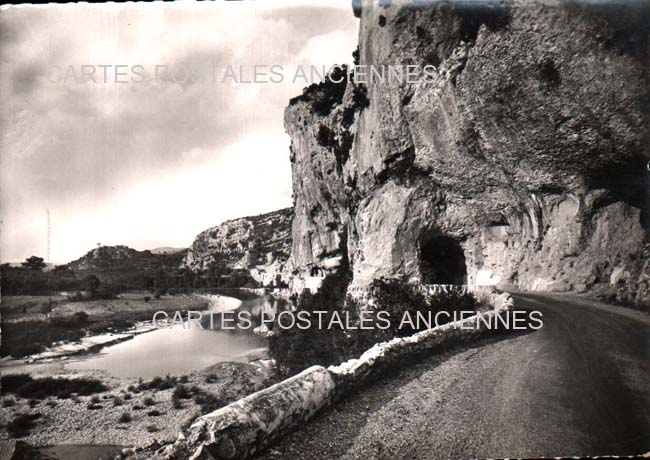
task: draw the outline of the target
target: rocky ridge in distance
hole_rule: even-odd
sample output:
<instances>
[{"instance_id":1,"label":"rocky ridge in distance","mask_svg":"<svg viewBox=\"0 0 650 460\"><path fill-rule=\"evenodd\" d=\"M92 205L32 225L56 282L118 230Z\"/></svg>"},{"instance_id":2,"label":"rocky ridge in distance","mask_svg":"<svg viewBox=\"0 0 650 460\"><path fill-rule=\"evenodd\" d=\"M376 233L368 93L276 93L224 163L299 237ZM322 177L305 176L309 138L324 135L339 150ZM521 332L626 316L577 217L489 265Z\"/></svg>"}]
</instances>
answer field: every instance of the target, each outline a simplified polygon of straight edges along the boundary
<instances>
[{"instance_id":1,"label":"rocky ridge in distance","mask_svg":"<svg viewBox=\"0 0 650 460\"><path fill-rule=\"evenodd\" d=\"M265 285L272 284L283 269L288 258L291 245L291 222L293 214L293 208L288 208L255 216L250 216L226 221L221 224L201 232L194 240L182 262L182 266L194 272L205 272L213 267L223 270L248 270L255 280Z\"/></svg>"}]
</instances>

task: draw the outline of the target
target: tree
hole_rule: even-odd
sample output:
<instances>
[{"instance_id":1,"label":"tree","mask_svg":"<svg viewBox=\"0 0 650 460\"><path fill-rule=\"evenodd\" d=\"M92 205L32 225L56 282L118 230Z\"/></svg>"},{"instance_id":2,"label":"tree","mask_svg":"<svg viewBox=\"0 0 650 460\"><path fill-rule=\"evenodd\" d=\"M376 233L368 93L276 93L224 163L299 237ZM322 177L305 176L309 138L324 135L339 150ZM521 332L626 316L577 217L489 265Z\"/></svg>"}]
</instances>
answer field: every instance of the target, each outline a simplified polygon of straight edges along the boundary
<instances>
[{"instance_id":1,"label":"tree","mask_svg":"<svg viewBox=\"0 0 650 460\"><path fill-rule=\"evenodd\" d=\"M194 278L195 276L193 272L189 270L184 270L182 275L184 287L188 288L194 286Z\"/></svg>"},{"instance_id":2,"label":"tree","mask_svg":"<svg viewBox=\"0 0 650 460\"><path fill-rule=\"evenodd\" d=\"M155 277L153 283L153 287L164 294L167 290L169 285L165 271L162 269L158 269L155 274Z\"/></svg>"},{"instance_id":3,"label":"tree","mask_svg":"<svg viewBox=\"0 0 650 460\"><path fill-rule=\"evenodd\" d=\"M45 269L46 265L43 258L35 256L30 256L32 257L27 258L25 262L22 263L22 266L31 270L36 270L41 271L44 267Z\"/></svg>"},{"instance_id":4,"label":"tree","mask_svg":"<svg viewBox=\"0 0 650 460\"><path fill-rule=\"evenodd\" d=\"M84 284L91 297L94 297L101 283L99 279L96 275L92 274L87 276L84 280Z\"/></svg>"}]
</instances>

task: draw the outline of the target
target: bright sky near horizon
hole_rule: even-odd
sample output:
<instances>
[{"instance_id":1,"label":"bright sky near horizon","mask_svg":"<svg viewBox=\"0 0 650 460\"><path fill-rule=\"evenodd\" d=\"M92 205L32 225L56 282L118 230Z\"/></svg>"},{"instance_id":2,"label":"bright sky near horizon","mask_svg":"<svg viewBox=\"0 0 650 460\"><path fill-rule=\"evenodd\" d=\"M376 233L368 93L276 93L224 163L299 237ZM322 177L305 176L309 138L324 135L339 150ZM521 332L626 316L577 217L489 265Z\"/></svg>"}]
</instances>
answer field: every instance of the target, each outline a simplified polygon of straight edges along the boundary
<instances>
[{"instance_id":1,"label":"bright sky near horizon","mask_svg":"<svg viewBox=\"0 0 650 460\"><path fill-rule=\"evenodd\" d=\"M139 249L188 246L198 232L229 219L291 206L290 141L283 128L283 111L290 98L299 95L306 82L291 80L292 70L299 66L327 66L351 62L357 39L358 21L353 17L350 0L321 2L303 0L253 2L92 4L3 7L0 13L0 179L0 260L16 263L31 255L47 256L47 209L51 215L51 262L60 263L75 259L97 245L123 244ZM281 83L242 83L204 78L212 70L227 67L240 68L283 66L285 77ZM133 66L141 66L149 77L156 65L195 70L202 79L190 83L183 76L133 81ZM109 68L108 82L81 78L79 69L85 65L101 74L100 65L125 65L127 83L115 83L114 67ZM76 76L63 82L52 71L72 66Z\"/></svg>"}]
</instances>

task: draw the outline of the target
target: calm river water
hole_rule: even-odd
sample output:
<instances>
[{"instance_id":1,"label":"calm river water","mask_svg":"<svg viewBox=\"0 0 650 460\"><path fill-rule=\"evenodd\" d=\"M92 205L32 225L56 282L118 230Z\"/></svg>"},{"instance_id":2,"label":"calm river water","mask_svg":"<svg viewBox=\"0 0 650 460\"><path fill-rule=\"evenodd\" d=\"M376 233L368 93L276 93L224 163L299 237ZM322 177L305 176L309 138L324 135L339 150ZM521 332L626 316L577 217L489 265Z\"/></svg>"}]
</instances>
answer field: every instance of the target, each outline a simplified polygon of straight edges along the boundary
<instances>
[{"instance_id":1,"label":"calm river water","mask_svg":"<svg viewBox=\"0 0 650 460\"><path fill-rule=\"evenodd\" d=\"M172 327L164 327L151 332L139 335L130 340L104 348L97 354L66 364L65 368L79 370L103 370L116 377L132 377L151 378L158 376L181 374L204 368L217 363L227 361L247 362L252 352L266 350L268 340L253 333L252 328L245 330L201 329L195 323L186 328L177 324ZM264 297L241 301L230 297L214 296L212 302L212 307L202 314L217 313L228 310L249 312L253 323L258 325L262 314L268 314L286 308L286 302Z\"/></svg>"}]
</instances>

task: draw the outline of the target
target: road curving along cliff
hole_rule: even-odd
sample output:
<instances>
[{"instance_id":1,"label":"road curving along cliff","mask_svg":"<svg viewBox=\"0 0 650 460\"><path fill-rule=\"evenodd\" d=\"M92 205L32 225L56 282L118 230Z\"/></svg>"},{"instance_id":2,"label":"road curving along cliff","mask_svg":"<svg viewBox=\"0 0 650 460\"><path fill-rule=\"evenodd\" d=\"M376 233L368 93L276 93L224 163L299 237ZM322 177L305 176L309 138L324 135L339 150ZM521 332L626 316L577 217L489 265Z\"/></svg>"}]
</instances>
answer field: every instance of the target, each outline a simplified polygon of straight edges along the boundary
<instances>
[{"instance_id":1,"label":"road curving along cliff","mask_svg":"<svg viewBox=\"0 0 650 460\"><path fill-rule=\"evenodd\" d=\"M323 458L353 460L497 458L527 458L639 454L650 451L650 395L646 389L650 378L647 339L650 333L650 316L644 313L591 301L569 294L513 293L517 308L542 311L544 326L539 330L488 339L443 355L430 355L379 380L348 397L345 403L331 407L260 455L258 460L314 460Z\"/></svg>"}]
</instances>

